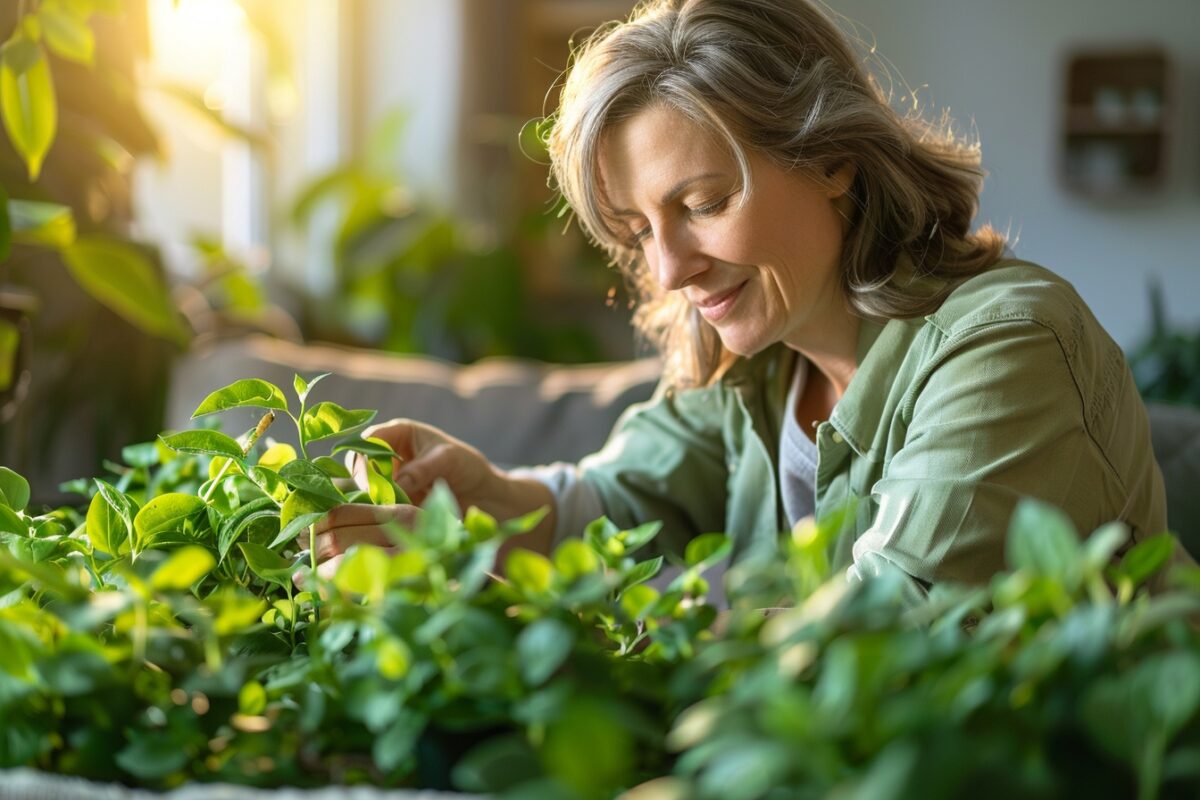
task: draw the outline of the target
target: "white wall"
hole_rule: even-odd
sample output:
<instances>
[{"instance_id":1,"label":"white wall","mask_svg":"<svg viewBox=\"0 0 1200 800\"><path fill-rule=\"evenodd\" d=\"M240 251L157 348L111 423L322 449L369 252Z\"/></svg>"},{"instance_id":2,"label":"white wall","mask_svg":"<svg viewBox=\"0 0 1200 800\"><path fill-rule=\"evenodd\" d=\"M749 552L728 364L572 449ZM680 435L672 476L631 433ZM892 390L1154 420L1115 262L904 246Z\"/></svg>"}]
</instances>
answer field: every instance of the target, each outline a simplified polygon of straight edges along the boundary
<instances>
[{"instance_id":1,"label":"white wall","mask_svg":"<svg viewBox=\"0 0 1200 800\"><path fill-rule=\"evenodd\" d=\"M900 76L918 91L920 100L948 108L964 130L974 123L982 141L984 164L991 174L985 183L980 218L1016 235L1016 255L1041 263L1071 280L1118 343L1129 348L1148 331L1147 275L1160 276L1171 321L1194 326L1200 323L1200 2L1196 0L1006 0L1002 2L963 0L827 0L833 8L861 25L865 39L873 32L879 53L891 60ZM1158 42L1167 49L1176 66L1176 126L1171 151L1172 174L1163 194L1152 199L1118 205L1088 201L1062 188L1057 175L1059 112L1065 52L1074 45L1116 45Z\"/></svg>"},{"instance_id":2,"label":"white wall","mask_svg":"<svg viewBox=\"0 0 1200 800\"><path fill-rule=\"evenodd\" d=\"M457 178L457 119L460 100L461 15L466 13L463 0L364 0L360 63L362 88L359 135L368 135L374 122L399 107L410 114L399 153L404 175L424 198L443 205L452 204Z\"/></svg>"}]
</instances>

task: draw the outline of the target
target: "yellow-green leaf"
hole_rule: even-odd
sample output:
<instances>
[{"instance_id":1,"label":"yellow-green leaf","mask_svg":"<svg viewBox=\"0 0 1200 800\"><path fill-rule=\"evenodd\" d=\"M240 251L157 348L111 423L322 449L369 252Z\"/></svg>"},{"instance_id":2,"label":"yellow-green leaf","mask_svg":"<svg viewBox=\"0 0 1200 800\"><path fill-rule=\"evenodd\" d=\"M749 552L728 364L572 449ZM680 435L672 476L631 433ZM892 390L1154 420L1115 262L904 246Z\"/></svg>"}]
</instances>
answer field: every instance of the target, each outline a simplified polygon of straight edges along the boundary
<instances>
[{"instance_id":1,"label":"yellow-green leaf","mask_svg":"<svg viewBox=\"0 0 1200 800\"><path fill-rule=\"evenodd\" d=\"M286 443L275 443L266 449L259 458L257 465L266 468L278 473L284 465L296 459L297 455L295 448Z\"/></svg>"},{"instance_id":2,"label":"yellow-green leaf","mask_svg":"<svg viewBox=\"0 0 1200 800\"><path fill-rule=\"evenodd\" d=\"M381 469L375 459L371 459L368 463L367 477L368 481L368 493L372 503L376 505L392 505L396 503L397 499L394 485L390 479L382 473Z\"/></svg>"},{"instance_id":3,"label":"yellow-green leaf","mask_svg":"<svg viewBox=\"0 0 1200 800\"><path fill-rule=\"evenodd\" d=\"M63 248L73 243L76 237L76 228L74 219L70 208L59 204L25 200L10 200L8 206L13 241L18 243Z\"/></svg>"},{"instance_id":4,"label":"yellow-green leaf","mask_svg":"<svg viewBox=\"0 0 1200 800\"><path fill-rule=\"evenodd\" d=\"M186 521L205 507L205 502L197 496L179 493L167 493L151 499L137 514L133 521L135 536L136 550L141 550L153 543L154 539L163 534L182 530Z\"/></svg>"},{"instance_id":5,"label":"yellow-green leaf","mask_svg":"<svg viewBox=\"0 0 1200 800\"><path fill-rule=\"evenodd\" d=\"M358 545L343 559L334 578L334 584L342 593L364 595L373 603L381 602L385 592L390 568L390 560L386 552L381 548L369 545Z\"/></svg>"},{"instance_id":6,"label":"yellow-green leaf","mask_svg":"<svg viewBox=\"0 0 1200 800\"><path fill-rule=\"evenodd\" d=\"M130 552L130 523L106 500L104 495L98 492L91 500L86 517L86 528L88 537L94 549L99 550L115 557Z\"/></svg>"},{"instance_id":7,"label":"yellow-green leaf","mask_svg":"<svg viewBox=\"0 0 1200 800\"><path fill-rule=\"evenodd\" d=\"M93 62L95 47L95 36L82 16L71 13L60 5L52 2L45 2L37 12L45 44L58 55L63 58L90 66Z\"/></svg>"},{"instance_id":8,"label":"yellow-green leaf","mask_svg":"<svg viewBox=\"0 0 1200 800\"><path fill-rule=\"evenodd\" d=\"M12 52L6 47L0 71L0 107L2 111L4 126L15 149L25 161L31 182L38 179L46 155L54 139L57 125L57 107L53 81L47 60L41 47L34 45L38 55L27 68L19 72L14 63L19 68L27 50Z\"/></svg>"},{"instance_id":9,"label":"yellow-green leaf","mask_svg":"<svg viewBox=\"0 0 1200 800\"><path fill-rule=\"evenodd\" d=\"M512 584L531 596L543 594L550 589L554 573L554 569L549 559L537 553L523 549L513 549L507 558L505 573Z\"/></svg>"},{"instance_id":10,"label":"yellow-green leaf","mask_svg":"<svg viewBox=\"0 0 1200 800\"><path fill-rule=\"evenodd\" d=\"M24 477L7 467L0 466L0 493L3 497L6 505L14 511L23 511L28 504L30 497L30 488L28 482Z\"/></svg>"},{"instance_id":11,"label":"yellow-green leaf","mask_svg":"<svg viewBox=\"0 0 1200 800\"><path fill-rule=\"evenodd\" d=\"M305 411L301 421L306 441L316 441L349 432L370 422L377 412L373 410L363 409L349 410L329 401L325 401Z\"/></svg>"},{"instance_id":12,"label":"yellow-green leaf","mask_svg":"<svg viewBox=\"0 0 1200 800\"><path fill-rule=\"evenodd\" d=\"M216 560L207 549L194 545L188 545L174 552L169 559L157 568L150 578L151 588L157 591L170 590L186 590L216 567Z\"/></svg>"},{"instance_id":13,"label":"yellow-green leaf","mask_svg":"<svg viewBox=\"0 0 1200 800\"><path fill-rule=\"evenodd\" d=\"M193 414L192 418L237 407L251 407L287 411L287 402L281 390L275 385L261 379L242 379L211 393L202 401Z\"/></svg>"},{"instance_id":14,"label":"yellow-green leaf","mask_svg":"<svg viewBox=\"0 0 1200 800\"><path fill-rule=\"evenodd\" d=\"M262 713L266 708L268 697L265 689L262 684L256 681L249 681L242 686L238 695L238 704L240 713L250 716L256 716Z\"/></svg>"},{"instance_id":15,"label":"yellow-green leaf","mask_svg":"<svg viewBox=\"0 0 1200 800\"><path fill-rule=\"evenodd\" d=\"M147 332L182 345L191 337L180 321L166 285L146 257L139 250L122 242L92 237L79 239L62 251L64 261L78 283L92 296L131 323Z\"/></svg>"},{"instance_id":16,"label":"yellow-green leaf","mask_svg":"<svg viewBox=\"0 0 1200 800\"><path fill-rule=\"evenodd\" d=\"M158 437L163 443L174 451L195 454L220 456L234 460L243 458L242 446L234 439L216 430L196 429Z\"/></svg>"}]
</instances>

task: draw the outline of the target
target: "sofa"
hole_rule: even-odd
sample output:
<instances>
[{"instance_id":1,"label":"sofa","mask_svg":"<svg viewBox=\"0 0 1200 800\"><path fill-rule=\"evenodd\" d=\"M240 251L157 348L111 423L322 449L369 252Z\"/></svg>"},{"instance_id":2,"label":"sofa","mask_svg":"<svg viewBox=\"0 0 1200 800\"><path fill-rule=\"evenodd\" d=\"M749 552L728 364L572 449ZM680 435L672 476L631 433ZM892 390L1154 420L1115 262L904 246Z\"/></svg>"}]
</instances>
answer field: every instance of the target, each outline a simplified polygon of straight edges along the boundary
<instances>
[{"instance_id":1,"label":"sofa","mask_svg":"<svg viewBox=\"0 0 1200 800\"><path fill-rule=\"evenodd\" d=\"M304 345L263 336L221 341L178 362L168 395L167 428L180 429L193 426L190 415L208 393L239 378L261 378L276 383L290 396L293 374L309 378L323 372L333 373L314 389L313 400L331 400L349 408L379 409L379 420L402 416L426 421L479 448L493 462L503 466L573 461L600 448L623 409L650 397L662 371L655 358L581 366L554 365L514 359L492 359L465 366L427 358L316 344ZM1169 525L1192 555L1200 559L1200 411L1189 407L1149 404L1154 451L1161 466L1166 487ZM249 410L227 414L232 434L255 425L256 415ZM275 422L269 434L282 441L295 440L283 420Z\"/></svg>"}]
</instances>

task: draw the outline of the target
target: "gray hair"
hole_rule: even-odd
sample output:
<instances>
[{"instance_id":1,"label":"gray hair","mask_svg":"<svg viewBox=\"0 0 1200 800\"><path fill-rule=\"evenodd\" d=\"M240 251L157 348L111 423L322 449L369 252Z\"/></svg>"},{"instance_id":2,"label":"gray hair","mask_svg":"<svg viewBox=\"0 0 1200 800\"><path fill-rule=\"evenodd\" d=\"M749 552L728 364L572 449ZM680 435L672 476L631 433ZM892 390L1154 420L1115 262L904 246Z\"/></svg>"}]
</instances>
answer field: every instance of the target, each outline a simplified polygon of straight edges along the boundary
<instances>
[{"instance_id":1,"label":"gray hair","mask_svg":"<svg viewBox=\"0 0 1200 800\"><path fill-rule=\"evenodd\" d=\"M598 174L598 156L604 132L652 105L667 105L716 136L735 159L745 190L751 189L747 152L758 152L782 168L826 176L848 162L856 170L850 194L856 210L842 245L841 286L854 313L878 319L917 317L933 312L959 282L997 262L1007 245L1002 235L987 226L971 232L983 178L979 146L956 138L946 115L935 125L915 113L903 117L896 113L837 25L808 0L651 0L638 6L626 22L614 22L597 29L573 54L557 111L550 117L546 141L551 161L551 182L568 203L586 234L622 269L638 301L634 325L666 358L668 375L679 385L707 385L736 357L724 349L716 333L678 293L665 292L651 276L639 254L611 224Z\"/></svg>"}]
</instances>

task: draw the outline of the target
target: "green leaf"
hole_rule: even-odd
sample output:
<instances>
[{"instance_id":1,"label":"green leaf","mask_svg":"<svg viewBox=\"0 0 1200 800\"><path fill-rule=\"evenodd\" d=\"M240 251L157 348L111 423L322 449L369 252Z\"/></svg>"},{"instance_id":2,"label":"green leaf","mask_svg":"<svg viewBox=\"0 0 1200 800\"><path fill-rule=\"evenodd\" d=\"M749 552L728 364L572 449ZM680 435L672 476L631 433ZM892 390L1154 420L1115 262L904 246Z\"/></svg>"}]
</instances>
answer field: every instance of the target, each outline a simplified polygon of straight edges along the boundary
<instances>
[{"instance_id":1,"label":"green leaf","mask_svg":"<svg viewBox=\"0 0 1200 800\"><path fill-rule=\"evenodd\" d=\"M687 566L692 567L699 565L710 566L725 556L731 548L731 541L727 535L720 533L708 533L696 537L689 542L685 549L685 562Z\"/></svg>"},{"instance_id":2,"label":"green leaf","mask_svg":"<svg viewBox=\"0 0 1200 800\"><path fill-rule=\"evenodd\" d=\"M238 545L249 568L258 576L266 581L286 586L291 579L291 575L295 568L293 562L264 546L248 542L239 542Z\"/></svg>"},{"instance_id":3,"label":"green leaf","mask_svg":"<svg viewBox=\"0 0 1200 800\"><path fill-rule=\"evenodd\" d=\"M571 581L583 576L597 571L601 567L600 562L593 549L581 540L577 539L567 539L560 544L554 553L553 560L555 568L566 580Z\"/></svg>"},{"instance_id":4,"label":"green leaf","mask_svg":"<svg viewBox=\"0 0 1200 800\"><path fill-rule=\"evenodd\" d=\"M628 587L623 591L620 600L621 607L631 619L640 621L653 607L660 597L660 593L652 587L641 584Z\"/></svg>"},{"instance_id":5,"label":"green leaf","mask_svg":"<svg viewBox=\"0 0 1200 800\"><path fill-rule=\"evenodd\" d=\"M159 439L167 447L178 452L206 455L222 456L240 462L244 457L241 445L234 439L216 430L197 429L166 435L160 435Z\"/></svg>"},{"instance_id":6,"label":"green leaf","mask_svg":"<svg viewBox=\"0 0 1200 800\"><path fill-rule=\"evenodd\" d=\"M1163 533L1146 538L1137 544L1126 553L1117 568L1118 575L1131 581L1135 587L1141 584L1158 572L1168 563L1174 552L1176 545L1175 537L1169 533Z\"/></svg>"},{"instance_id":7,"label":"green leaf","mask_svg":"<svg viewBox=\"0 0 1200 800\"><path fill-rule=\"evenodd\" d=\"M280 506L284 503L289 494L289 489L277 472L261 465L256 465L248 468L246 474L252 481Z\"/></svg>"},{"instance_id":8,"label":"green leaf","mask_svg":"<svg viewBox=\"0 0 1200 800\"><path fill-rule=\"evenodd\" d=\"M123 242L95 237L78 239L61 251L64 262L80 286L97 300L134 325L149 333L180 345L188 343L190 335L181 322L168 289L150 261L140 250Z\"/></svg>"},{"instance_id":9,"label":"green leaf","mask_svg":"<svg viewBox=\"0 0 1200 800\"><path fill-rule=\"evenodd\" d=\"M388 476L384 475L381 468L375 459L369 459L367 473L368 485L368 492L371 502L376 505L394 505L397 501L397 495L394 483Z\"/></svg>"},{"instance_id":10,"label":"green leaf","mask_svg":"<svg viewBox=\"0 0 1200 800\"><path fill-rule=\"evenodd\" d=\"M566 660L570 653L574 643L574 633L569 627L560 621L552 618L543 618L534 622L521 633L517 640L517 652L521 674L526 683L531 687L537 687L545 683Z\"/></svg>"},{"instance_id":11,"label":"green leaf","mask_svg":"<svg viewBox=\"0 0 1200 800\"><path fill-rule=\"evenodd\" d=\"M233 383L208 395L193 413L192 418L237 407L250 407L288 411L287 402L281 390L276 386L266 381L258 379L243 379Z\"/></svg>"},{"instance_id":12,"label":"green leaf","mask_svg":"<svg viewBox=\"0 0 1200 800\"><path fill-rule=\"evenodd\" d=\"M376 437L351 438L335 446L332 450L333 455L345 451L350 451L362 453L372 458L394 458L396 454L393 448L385 441Z\"/></svg>"},{"instance_id":13,"label":"green leaf","mask_svg":"<svg viewBox=\"0 0 1200 800\"><path fill-rule=\"evenodd\" d=\"M320 440L347 433L368 423L375 417L377 411L365 409L348 410L335 403L325 401L305 411L301 423L305 440L310 442Z\"/></svg>"},{"instance_id":14,"label":"green leaf","mask_svg":"<svg viewBox=\"0 0 1200 800\"><path fill-rule=\"evenodd\" d=\"M328 476L332 478L348 479L352 477L350 471L340 462L328 456L320 456L312 460L312 463Z\"/></svg>"},{"instance_id":15,"label":"green leaf","mask_svg":"<svg viewBox=\"0 0 1200 800\"><path fill-rule=\"evenodd\" d=\"M128 553L130 549L130 538L131 524L129 518L124 518L105 498L104 494L96 493L90 502L86 517L87 535L94 549L99 550L115 557Z\"/></svg>"},{"instance_id":16,"label":"green leaf","mask_svg":"<svg viewBox=\"0 0 1200 800\"><path fill-rule=\"evenodd\" d=\"M95 47L94 34L84 19L54 4L47 2L40 7L37 14L46 44L60 57L90 66L93 62Z\"/></svg>"},{"instance_id":17,"label":"green leaf","mask_svg":"<svg viewBox=\"0 0 1200 800\"><path fill-rule=\"evenodd\" d=\"M146 442L138 444L129 445L122 448L121 452L124 463L133 467L151 467L159 464L162 460L159 450L159 442Z\"/></svg>"},{"instance_id":18,"label":"green leaf","mask_svg":"<svg viewBox=\"0 0 1200 800\"><path fill-rule=\"evenodd\" d=\"M322 515L339 502L298 490L292 492L284 503L281 509L281 526L287 528L295 518L308 514L318 513Z\"/></svg>"},{"instance_id":19,"label":"green leaf","mask_svg":"<svg viewBox=\"0 0 1200 800\"><path fill-rule=\"evenodd\" d=\"M509 553L506 563L505 574L512 584L526 594L535 596L544 594L551 588L554 572L552 564L545 556L525 549L517 548Z\"/></svg>"},{"instance_id":20,"label":"green leaf","mask_svg":"<svg viewBox=\"0 0 1200 800\"><path fill-rule=\"evenodd\" d=\"M17 243L63 248L72 244L76 237L76 228L73 215L69 207L53 203L23 200L10 200L8 204L12 231L12 240Z\"/></svg>"},{"instance_id":21,"label":"green leaf","mask_svg":"<svg viewBox=\"0 0 1200 800\"><path fill-rule=\"evenodd\" d=\"M293 385L296 393L302 405L314 386L320 381L332 373L323 373L316 376L307 382L298 374L295 375Z\"/></svg>"},{"instance_id":22,"label":"green leaf","mask_svg":"<svg viewBox=\"0 0 1200 800\"><path fill-rule=\"evenodd\" d=\"M54 85L48 62L41 47L23 38L11 40L4 48L3 63L0 67L0 107L5 128L14 147L26 164L30 182L38 179L46 155L55 137L57 125L57 108Z\"/></svg>"},{"instance_id":23,"label":"green leaf","mask_svg":"<svg viewBox=\"0 0 1200 800\"><path fill-rule=\"evenodd\" d=\"M382 548L370 545L357 545L344 557L334 578L334 585L345 594L365 595L373 603L381 602L387 587L390 567L390 558Z\"/></svg>"},{"instance_id":24,"label":"green leaf","mask_svg":"<svg viewBox=\"0 0 1200 800\"><path fill-rule=\"evenodd\" d=\"M9 468L0 466L0 491L7 506L15 511L23 511L28 504L30 497L30 486L25 478Z\"/></svg>"},{"instance_id":25,"label":"green leaf","mask_svg":"<svg viewBox=\"0 0 1200 800\"><path fill-rule=\"evenodd\" d=\"M220 636L238 633L259 621L267 604L265 600L241 591L231 586L225 586L204 599L204 605L214 613L213 630Z\"/></svg>"},{"instance_id":26,"label":"green leaf","mask_svg":"<svg viewBox=\"0 0 1200 800\"><path fill-rule=\"evenodd\" d=\"M216 560L207 549L194 545L188 545L177 550L151 574L150 585L153 590L158 591L186 590L202 578L211 572L216 565Z\"/></svg>"},{"instance_id":27,"label":"green leaf","mask_svg":"<svg viewBox=\"0 0 1200 800\"><path fill-rule=\"evenodd\" d=\"M402 708L393 722L383 733L375 737L372 744L372 757L377 767L385 773L397 769L412 755L418 739L426 724L426 718L408 709Z\"/></svg>"},{"instance_id":28,"label":"green leaf","mask_svg":"<svg viewBox=\"0 0 1200 800\"><path fill-rule=\"evenodd\" d=\"M1066 588L1073 589L1080 577L1083 551L1078 535L1071 520L1063 511L1040 501L1025 499L1018 504L1010 523L1007 545L1007 560L1012 568L1027 571L1062 581Z\"/></svg>"},{"instance_id":29,"label":"green leaf","mask_svg":"<svg viewBox=\"0 0 1200 800\"><path fill-rule=\"evenodd\" d=\"M274 443L265 449L257 461L258 465L278 473L284 466L298 457L295 448L285 443Z\"/></svg>"},{"instance_id":30,"label":"green leaf","mask_svg":"<svg viewBox=\"0 0 1200 800\"><path fill-rule=\"evenodd\" d=\"M1128 528L1125 524L1118 522L1110 522L1095 530L1084 542L1085 561L1094 569L1101 570L1111 562L1114 554L1128 541L1130 533Z\"/></svg>"},{"instance_id":31,"label":"green leaf","mask_svg":"<svg viewBox=\"0 0 1200 800\"><path fill-rule=\"evenodd\" d=\"M234 542L240 537L243 531L255 520L279 515L278 506L272 497L259 497L241 506L221 522L218 532L218 559L223 562Z\"/></svg>"},{"instance_id":32,"label":"green leaf","mask_svg":"<svg viewBox=\"0 0 1200 800\"><path fill-rule=\"evenodd\" d=\"M0 532L4 532L17 534L23 537L29 535L29 524L17 513L8 508L7 505L0 505Z\"/></svg>"},{"instance_id":33,"label":"green leaf","mask_svg":"<svg viewBox=\"0 0 1200 800\"><path fill-rule=\"evenodd\" d=\"M134 553L138 552L153 544L155 539L166 534L183 531L185 521L205 509L205 502L197 496L179 493L167 493L151 499L137 514L133 521L134 537Z\"/></svg>"},{"instance_id":34,"label":"green leaf","mask_svg":"<svg viewBox=\"0 0 1200 800\"><path fill-rule=\"evenodd\" d=\"M132 500L122 492L103 480L95 479L95 483L98 492L116 512L120 517L129 535L134 532L134 518L138 510Z\"/></svg>"},{"instance_id":35,"label":"green leaf","mask_svg":"<svg viewBox=\"0 0 1200 800\"><path fill-rule=\"evenodd\" d=\"M238 708L240 713L249 716L257 716L263 713L266 709L268 699L266 691L262 684L256 681L247 681L238 692Z\"/></svg>"},{"instance_id":36,"label":"green leaf","mask_svg":"<svg viewBox=\"0 0 1200 800\"><path fill-rule=\"evenodd\" d=\"M271 548L277 548L288 543L312 525L325 516L325 511L300 514L290 519L288 523L281 528L280 532L270 545Z\"/></svg>"},{"instance_id":37,"label":"green leaf","mask_svg":"<svg viewBox=\"0 0 1200 800\"><path fill-rule=\"evenodd\" d=\"M130 744L116 754L114 758L117 765L130 774L143 781L155 781L184 768L190 759L187 751L171 738L157 731L145 732L135 730L130 735Z\"/></svg>"},{"instance_id":38,"label":"green leaf","mask_svg":"<svg viewBox=\"0 0 1200 800\"><path fill-rule=\"evenodd\" d=\"M329 476L317 466L309 461L295 460L284 465L278 475L292 488L338 503L346 502L342 492L336 488Z\"/></svg>"},{"instance_id":39,"label":"green leaf","mask_svg":"<svg viewBox=\"0 0 1200 800\"><path fill-rule=\"evenodd\" d=\"M661 569L664 561L664 557L660 556L654 559L641 562L631 568L626 572L621 586L625 589L644 582L654 577Z\"/></svg>"}]
</instances>

